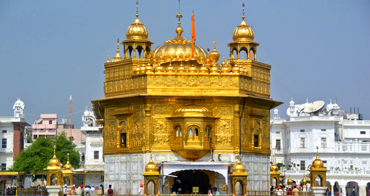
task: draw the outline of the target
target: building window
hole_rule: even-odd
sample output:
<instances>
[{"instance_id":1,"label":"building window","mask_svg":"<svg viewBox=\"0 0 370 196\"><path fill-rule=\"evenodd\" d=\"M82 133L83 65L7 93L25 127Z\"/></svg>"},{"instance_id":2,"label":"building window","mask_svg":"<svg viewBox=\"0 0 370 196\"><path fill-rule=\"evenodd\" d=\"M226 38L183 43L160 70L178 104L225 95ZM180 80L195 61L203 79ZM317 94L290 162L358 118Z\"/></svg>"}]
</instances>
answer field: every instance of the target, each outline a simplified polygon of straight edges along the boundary
<instances>
[{"instance_id":1,"label":"building window","mask_svg":"<svg viewBox=\"0 0 370 196\"><path fill-rule=\"evenodd\" d=\"M94 159L99 159L99 151L94 151Z\"/></svg>"},{"instance_id":2,"label":"building window","mask_svg":"<svg viewBox=\"0 0 370 196\"><path fill-rule=\"evenodd\" d=\"M278 139L276 141L276 149L279 150L281 149L281 141L282 140Z\"/></svg>"},{"instance_id":3,"label":"building window","mask_svg":"<svg viewBox=\"0 0 370 196\"><path fill-rule=\"evenodd\" d=\"M305 148L305 138L300 138L300 146L301 148Z\"/></svg>"},{"instance_id":4,"label":"building window","mask_svg":"<svg viewBox=\"0 0 370 196\"><path fill-rule=\"evenodd\" d=\"M33 135L34 139L37 139L37 135Z\"/></svg>"},{"instance_id":5,"label":"building window","mask_svg":"<svg viewBox=\"0 0 370 196\"><path fill-rule=\"evenodd\" d=\"M302 160L300 162L300 168L301 170L305 170L305 162L306 161Z\"/></svg>"},{"instance_id":6,"label":"building window","mask_svg":"<svg viewBox=\"0 0 370 196\"><path fill-rule=\"evenodd\" d=\"M101 182L104 182L104 175L101 175Z\"/></svg>"},{"instance_id":7,"label":"building window","mask_svg":"<svg viewBox=\"0 0 370 196\"><path fill-rule=\"evenodd\" d=\"M361 131L360 134L366 134L366 132L365 131Z\"/></svg>"},{"instance_id":8,"label":"building window","mask_svg":"<svg viewBox=\"0 0 370 196\"><path fill-rule=\"evenodd\" d=\"M49 120L49 124L52 124L52 120Z\"/></svg>"},{"instance_id":9,"label":"building window","mask_svg":"<svg viewBox=\"0 0 370 196\"><path fill-rule=\"evenodd\" d=\"M301 129L300 132L305 132L305 129Z\"/></svg>"},{"instance_id":10,"label":"building window","mask_svg":"<svg viewBox=\"0 0 370 196\"><path fill-rule=\"evenodd\" d=\"M180 127L178 125L175 129L175 135L176 133L175 137L181 137L182 135L182 133L180 132L182 132Z\"/></svg>"},{"instance_id":11,"label":"building window","mask_svg":"<svg viewBox=\"0 0 370 196\"><path fill-rule=\"evenodd\" d=\"M321 138L321 148L326 148L327 146L327 139L325 138Z\"/></svg>"},{"instance_id":12,"label":"building window","mask_svg":"<svg viewBox=\"0 0 370 196\"><path fill-rule=\"evenodd\" d=\"M254 147L257 147L258 149L259 145L258 135L254 135Z\"/></svg>"},{"instance_id":13,"label":"building window","mask_svg":"<svg viewBox=\"0 0 370 196\"><path fill-rule=\"evenodd\" d=\"M208 125L205 130L205 137L210 137L210 133L211 129Z\"/></svg>"},{"instance_id":14,"label":"building window","mask_svg":"<svg viewBox=\"0 0 370 196\"><path fill-rule=\"evenodd\" d=\"M7 140L8 139L4 138L2 140L2 148L7 148Z\"/></svg>"},{"instance_id":15,"label":"building window","mask_svg":"<svg viewBox=\"0 0 370 196\"><path fill-rule=\"evenodd\" d=\"M321 129L321 131L325 132L327 130L325 129Z\"/></svg>"},{"instance_id":16,"label":"building window","mask_svg":"<svg viewBox=\"0 0 370 196\"><path fill-rule=\"evenodd\" d=\"M282 132L276 132L276 134L280 134Z\"/></svg>"},{"instance_id":17,"label":"building window","mask_svg":"<svg viewBox=\"0 0 370 196\"><path fill-rule=\"evenodd\" d=\"M5 171L6 169L6 163L2 163L1 165L2 171Z\"/></svg>"},{"instance_id":18,"label":"building window","mask_svg":"<svg viewBox=\"0 0 370 196\"><path fill-rule=\"evenodd\" d=\"M126 145L126 133L121 133L121 147L124 147L125 149Z\"/></svg>"},{"instance_id":19,"label":"building window","mask_svg":"<svg viewBox=\"0 0 370 196\"><path fill-rule=\"evenodd\" d=\"M327 165L327 161L323 160L323 165L326 169Z\"/></svg>"},{"instance_id":20,"label":"building window","mask_svg":"<svg viewBox=\"0 0 370 196\"><path fill-rule=\"evenodd\" d=\"M7 130L2 130L2 133L7 133Z\"/></svg>"}]
</instances>

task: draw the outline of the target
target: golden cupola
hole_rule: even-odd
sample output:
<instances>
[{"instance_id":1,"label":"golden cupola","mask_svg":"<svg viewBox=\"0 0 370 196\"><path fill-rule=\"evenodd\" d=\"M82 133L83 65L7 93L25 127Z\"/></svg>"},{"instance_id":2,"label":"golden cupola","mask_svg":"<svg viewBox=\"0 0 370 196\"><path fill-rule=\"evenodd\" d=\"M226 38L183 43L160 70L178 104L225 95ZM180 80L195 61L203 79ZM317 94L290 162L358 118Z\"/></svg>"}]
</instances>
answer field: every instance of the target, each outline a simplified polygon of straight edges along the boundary
<instances>
[{"instance_id":1,"label":"golden cupola","mask_svg":"<svg viewBox=\"0 0 370 196\"><path fill-rule=\"evenodd\" d=\"M128 40L145 40L147 39L149 34L147 29L146 28L140 21L138 11L138 2L136 2L137 6L136 14L136 18L133 23L129 26L126 32L127 41Z\"/></svg>"},{"instance_id":2,"label":"golden cupola","mask_svg":"<svg viewBox=\"0 0 370 196\"><path fill-rule=\"evenodd\" d=\"M319 159L318 150L318 146L317 149L317 154L316 158L312 163L312 167L315 168L323 168L324 166L324 165L320 158Z\"/></svg>"},{"instance_id":3,"label":"golden cupola","mask_svg":"<svg viewBox=\"0 0 370 196\"><path fill-rule=\"evenodd\" d=\"M54 147L54 153L53 157L50 160L47 167L47 170L54 169L61 169L61 164L60 160L56 157L56 152L55 154L56 148L55 144Z\"/></svg>"},{"instance_id":4,"label":"golden cupola","mask_svg":"<svg viewBox=\"0 0 370 196\"><path fill-rule=\"evenodd\" d=\"M156 165L152 159L152 154L150 154L150 160L146 166L145 167L145 173L143 173L147 175L151 174L155 174L155 175L159 174L157 165Z\"/></svg>"},{"instance_id":5,"label":"golden cupola","mask_svg":"<svg viewBox=\"0 0 370 196\"><path fill-rule=\"evenodd\" d=\"M237 162L233 165L232 170L233 170L233 174L238 173L246 173L245 170L246 170L245 166L241 163L240 158L240 156L238 156L238 158Z\"/></svg>"},{"instance_id":6,"label":"golden cupola","mask_svg":"<svg viewBox=\"0 0 370 196\"><path fill-rule=\"evenodd\" d=\"M212 111L209 109L203 106L193 105L188 105L179 108L174 111L173 116L173 117L176 116L189 117L193 117L200 116L198 117L205 116L213 116Z\"/></svg>"},{"instance_id":7,"label":"golden cupola","mask_svg":"<svg viewBox=\"0 0 370 196\"><path fill-rule=\"evenodd\" d=\"M275 162L273 162L273 163L270 167L270 172L280 172L277 170L279 170L277 166L276 167Z\"/></svg>"},{"instance_id":8,"label":"golden cupola","mask_svg":"<svg viewBox=\"0 0 370 196\"><path fill-rule=\"evenodd\" d=\"M67 155L67 162L64 166L64 168L63 166L64 170L72 171L72 166L69 161L69 152Z\"/></svg>"},{"instance_id":9,"label":"golden cupola","mask_svg":"<svg viewBox=\"0 0 370 196\"><path fill-rule=\"evenodd\" d=\"M254 33L252 28L246 23L244 13L244 8L245 4L243 2L243 14L241 23L235 28L233 33L232 35L233 41L253 41L254 37Z\"/></svg>"},{"instance_id":10,"label":"golden cupola","mask_svg":"<svg viewBox=\"0 0 370 196\"><path fill-rule=\"evenodd\" d=\"M289 180L288 178L287 183L289 186L292 185L293 181L291 178L290 173L289 176Z\"/></svg>"},{"instance_id":11,"label":"golden cupola","mask_svg":"<svg viewBox=\"0 0 370 196\"><path fill-rule=\"evenodd\" d=\"M183 17L182 16L180 12L175 16L178 18L178 26L175 31L178 34L171 40L165 41L164 44L160 45L155 50L154 48L152 57L153 57L161 62L159 63L166 63L172 61L186 61L192 58L191 56L192 50L192 42L187 40L182 36L183 30L181 26L181 21L179 20ZM202 60L206 60L208 57L208 53L201 47L197 45L194 45L194 59L198 60L199 64Z\"/></svg>"}]
</instances>

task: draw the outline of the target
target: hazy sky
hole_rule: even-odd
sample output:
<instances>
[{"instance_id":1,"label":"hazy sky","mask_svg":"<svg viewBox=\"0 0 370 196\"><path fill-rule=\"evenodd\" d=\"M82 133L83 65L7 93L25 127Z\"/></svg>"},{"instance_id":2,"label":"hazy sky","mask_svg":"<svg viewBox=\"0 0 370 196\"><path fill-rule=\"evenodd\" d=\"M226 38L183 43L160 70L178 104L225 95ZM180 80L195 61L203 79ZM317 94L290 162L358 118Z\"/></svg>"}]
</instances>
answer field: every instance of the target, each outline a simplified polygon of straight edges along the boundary
<instances>
[{"instance_id":1,"label":"hazy sky","mask_svg":"<svg viewBox=\"0 0 370 196\"><path fill-rule=\"evenodd\" d=\"M303 103L308 96L309 101L322 100L328 103L330 98L337 98L339 106L348 112L350 107L359 107L365 118L370 119L369 89L370 75L370 1L324 1L320 0L300 1L280 0L268 1L182 0L181 6L183 34L187 39L191 39L191 11L195 10L196 44L206 49L213 47L213 41L217 41L217 49L222 57L228 58L229 52L227 43L231 42L234 28L240 23L242 14L242 2L246 4L245 10L246 22L254 27L255 41L260 43L257 54L258 61L272 65L271 76L271 98L286 103L278 108L282 117L286 117L287 104L292 97L296 103ZM104 63L108 55L115 56L117 37L121 41L126 38L126 29L135 20L136 1L100 1L96 0L82 1L69 0L57 1L20 1L0 0L0 116L13 116L12 106L19 95L27 106L26 120L30 125L43 113L57 113L60 118L69 118L69 96L73 95L74 121L77 127L81 126L81 116L86 106L91 107L91 100L103 97ZM149 31L149 39L154 42L153 49L174 37L177 24L178 0L159 1L141 0L139 4L139 18Z\"/></svg>"}]
</instances>

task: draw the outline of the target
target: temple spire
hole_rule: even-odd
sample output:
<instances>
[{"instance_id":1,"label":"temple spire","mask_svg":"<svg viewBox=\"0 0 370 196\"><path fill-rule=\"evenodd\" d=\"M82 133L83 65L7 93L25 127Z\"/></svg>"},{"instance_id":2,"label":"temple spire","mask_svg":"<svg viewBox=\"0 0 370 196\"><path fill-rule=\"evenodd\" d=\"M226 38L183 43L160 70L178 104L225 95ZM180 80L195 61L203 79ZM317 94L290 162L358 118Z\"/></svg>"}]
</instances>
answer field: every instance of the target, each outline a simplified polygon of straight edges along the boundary
<instances>
[{"instance_id":1,"label":"temple spire","mask_svg":"<svg viewBox=\"0 0 370 196\"><path fill-rule=\"evenodd\" d=\"M136 17L137 19L139 15L138 12L138 6L139 2L137 0L136 2Z\"/></svg>"},{"instance_id":2,"label":"temple spire","mask_svg":"<svg viewBox=\"0 0 370 196\"><path fill-rule=\"evenodd\" d=\"M242 18L244 21L245 18L244 13L244 9L245 3L242 4L243 8L243 13Z\"/></svg>"}]
</instances>

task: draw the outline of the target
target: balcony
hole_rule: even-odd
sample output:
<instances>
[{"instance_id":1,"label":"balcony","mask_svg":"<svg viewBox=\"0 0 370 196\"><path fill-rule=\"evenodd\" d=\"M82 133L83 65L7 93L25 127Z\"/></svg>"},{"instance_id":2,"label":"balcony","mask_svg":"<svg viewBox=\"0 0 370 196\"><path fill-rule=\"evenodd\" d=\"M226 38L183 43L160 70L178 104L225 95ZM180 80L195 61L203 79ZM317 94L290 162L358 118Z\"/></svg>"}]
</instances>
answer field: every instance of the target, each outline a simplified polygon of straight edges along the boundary
<instances>
[{"instance_id":1,"label":"balcony","mask_svg":"<svg viewBox=\"0 0 370 196\"><path fill-rule=\"evenodd\" d=\"M367 143L361 142L335 142L335 151L338 152L356 153L366 153L366 154L370 153L370 142L365 142Z\"/></svg>"},{"instance_id":2,"label":"balcony","mask_svg":"<svg viewBox=\"0 0 370 196\"><path fill-rule=\"evenodd\" d=\"M182 137L175 138L172 146L171 149L172 150L176 152L181 156L189 160L195 160L202 157L211 151L209 138L200 136L196 137L195 135L195 137L191 137L186 139Z\"/></svg>"}]
</instances>

